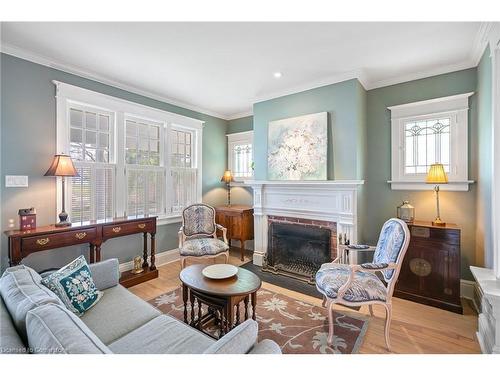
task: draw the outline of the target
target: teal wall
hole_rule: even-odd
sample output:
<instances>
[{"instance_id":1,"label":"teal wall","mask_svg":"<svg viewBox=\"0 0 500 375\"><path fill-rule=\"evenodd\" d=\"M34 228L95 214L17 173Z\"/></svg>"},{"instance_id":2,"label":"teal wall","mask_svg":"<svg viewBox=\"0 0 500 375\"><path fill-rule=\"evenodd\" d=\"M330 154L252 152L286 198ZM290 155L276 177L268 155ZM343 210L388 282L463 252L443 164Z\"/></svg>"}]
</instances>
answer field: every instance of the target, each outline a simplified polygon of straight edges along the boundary
<instances>
[{"instance_id":1,"label":"teal wall","mask_svg":"<svg viewBox=\"0 0 500 375\"><path fill-rule=\"evenodd\" d=\"M267 180L267 139L268 125L270 121L320 112L328 111L329 133L328 162L328 179L362 179L363 173L363 153L361 149L364 130L363 122L364 118L364 90L356 79L343 82L269 100L253 104L254 139L260 141L254 142L255 156L255 179Z\"/></svg>"},{"instance_id":2,"label":"teal wall","mask_svg":"<svg viewBox=\"0 0 500 375\"><path fill-rule=\"evenodd\" d=\"M477 191L476 236L476 264L491 268L493 267L492 220L492 172L492 73L492 65L489 48L487 48L484 53L477 68L477 126L478 130L477 161Z\"/></svg>"},{"instance_id":3,"label":"teal wall","mask_svg":"<svg viewBox=\"0 0 500 375\"><path fill-rule=\"evenodd\" d=\"M53 222L56 216L56 200L55 179L43 176L56 149L56 112L55 87L51 80L57 80L112 96L205 121L203 132L203 200L209 204L216 205L224 203L225 192L219 178L226 167L227 144L226 135L227 121L139 95L64 72L7 55L1 53L1 181L3 186L4 175L29 175L29 188L1 188L2 208L2 230L8 229L9 220L14 220L14 226L18 226L17 210L21 208L33 206L37 208L37 223L42 226ZM63 250L59 249L31 255L25 259L25 263L39 269L63 265L82 253L87 254L86 247L78 246ZM118 257L122 263L130 260L139 253L142 245L141 235L119 239L111 240L103 245L103 258ZM157 244L158 251L169 250L177 247L177 230L181 224L172 224L158 227ZM0 257L2 269L7 265L7 244L5 236L2 236Z\"/></svg>"},{"instance_id":4,"label":"teal wall","mask_svg":"<svg viewBox=\"0 0 500 375\"><path fill-rule=\"evenodd\" d=\"M408 199L415 207L417 220L432 220L435 216L435 197L432 191L393 191L387 182L391 176L391 127L389 106L476 91L476 69L474 68L385 87L368 91L367 104L367 158L365 186L366 192L366 208L364 217L365 223L361 237L368 243L376 243L383 222L396 214L396 208L402 201ZM442 192L440 196L441 206L441 217L446 221L458 224L462 230L462 278L472 279L468 266L475 264L476 184L472 184L468 192ZM477 141L478 125L476 120L477 98L475 94L469 101L469 179L476 180L478 176L477 159Z\"/></svg>"},{"instance_id":5,"label":"teal wall","mask_svg":"<svg viewBox=\"0 0 500 375\"><path fill-rule=\"evenodd\" d=\"M240 118L236 119L230 120L228 122L227 130L227 134L249 131L253 130L253 116L249 116Z\"/></svg>"}]
</instances>

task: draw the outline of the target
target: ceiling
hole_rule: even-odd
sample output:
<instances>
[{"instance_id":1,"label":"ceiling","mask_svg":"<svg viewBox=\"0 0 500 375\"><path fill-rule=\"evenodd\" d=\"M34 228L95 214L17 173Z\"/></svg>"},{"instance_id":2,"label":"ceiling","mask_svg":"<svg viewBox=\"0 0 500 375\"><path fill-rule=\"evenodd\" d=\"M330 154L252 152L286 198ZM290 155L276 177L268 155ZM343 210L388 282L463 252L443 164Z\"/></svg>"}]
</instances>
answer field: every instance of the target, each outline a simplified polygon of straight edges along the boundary
<instances>
[{"instance_id":1,"label":"ceiling","mask_svg":"<svg viewBox=\"0 0 500 375\"><path fill-rule=\"evenodd\" d=\"M227 119L240 117L252 113L252 103L356 77L368 89L475 66L477 62L477 41L484 26L480 22L394 23L385 22L277 23L94 23L15 22L2 24L1 32L2 51L142 94ZM272 74L281 71L283 76L277 80Z\"/></svg>"}]
</instances>

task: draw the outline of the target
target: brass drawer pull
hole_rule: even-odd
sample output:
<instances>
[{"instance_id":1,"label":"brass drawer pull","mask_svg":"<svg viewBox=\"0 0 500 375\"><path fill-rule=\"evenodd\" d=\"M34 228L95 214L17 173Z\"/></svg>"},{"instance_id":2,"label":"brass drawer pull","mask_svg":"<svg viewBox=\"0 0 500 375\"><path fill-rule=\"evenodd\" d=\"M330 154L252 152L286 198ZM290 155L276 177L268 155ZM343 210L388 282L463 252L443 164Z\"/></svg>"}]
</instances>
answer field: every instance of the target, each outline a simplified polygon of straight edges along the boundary
<instances>
[{"instance_id":1,"label":"brass drawer pull","mask_svg":"<svg viewBox=\"0 0 500 375\"><path fill-rule=\"evenodd\" d=\"M146 224L142 223L137 225L139 227L137 228L144 229L146 226Z\"/></svg>"},{"instance_id":2,"label":"brass drawer pull","mask_svg":"<svg viewBox=\"0 0 500 375\"><path fill-rule=\"evenodd\" d=\"M45 238L43 239L38 239L36 242L38 245L43 246L49 243L49 238Z\"/></svg>"},{"instance_id":3,"label":"brass drawer pull","mask_svg":"<svg viewBox=\"0 0 500 375\"><path fill-rule=\"evenodd\" d=\"M113 227L112 230L114 233L119 233L121 231L121 227L117 226L119 227Z\"/></svg>"},{"instance_id":4,"label":"brass drawer pull","mask_svg":"<svg viewBox=\"0 0 500 375\"><path fill-rule=\"evenodd\" d=\"M80 232L82 233L77 233L76 232L75 237L80 240L86 237L87 235L87 233L85 232Z\"/></svg>"}]
</instances>

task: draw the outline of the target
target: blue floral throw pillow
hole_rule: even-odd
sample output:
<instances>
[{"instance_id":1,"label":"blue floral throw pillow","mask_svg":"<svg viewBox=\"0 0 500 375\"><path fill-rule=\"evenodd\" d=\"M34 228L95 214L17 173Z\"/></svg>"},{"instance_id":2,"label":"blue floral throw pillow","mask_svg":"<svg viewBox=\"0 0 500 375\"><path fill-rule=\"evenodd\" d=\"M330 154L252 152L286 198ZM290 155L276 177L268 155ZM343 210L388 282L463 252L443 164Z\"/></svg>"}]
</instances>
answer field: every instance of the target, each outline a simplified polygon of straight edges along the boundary
<instances>
[{"instance_id":1,"label":"blue floral throw pillow","mask_svg":"<svg viewBox=\"0 0 500 375\"><path fill-rule=\"evenodd\" d=\"M104 294L97 289L91 276L91 272L83 255L70 263L59 270L42 279L42 283L57 295L63 302L68 309L77 315L80 316L95 305Z\"/></svg>"}]
</instances>

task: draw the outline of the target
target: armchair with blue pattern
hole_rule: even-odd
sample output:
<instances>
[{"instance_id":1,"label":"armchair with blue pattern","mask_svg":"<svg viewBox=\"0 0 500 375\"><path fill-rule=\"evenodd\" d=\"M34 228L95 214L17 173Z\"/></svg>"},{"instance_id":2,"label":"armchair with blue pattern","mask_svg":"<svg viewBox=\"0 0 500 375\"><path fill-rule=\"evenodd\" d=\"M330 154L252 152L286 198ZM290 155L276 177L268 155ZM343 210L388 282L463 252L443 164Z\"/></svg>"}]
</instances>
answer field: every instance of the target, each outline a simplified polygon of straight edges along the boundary
<instances>
[{"instance_id":1,"label":"armchair with blue pattern","mask_svg":"<svg viewBox=\"0 0 500 375\"><path fill-rule=\"evenodd\" d=\"M227 229L215 222L215 209L208 205L199 203L188 206L183 210L182 217L182 225L178 232L179 242L179 249L181 261L181 270L186 266L186 260L192 258L215 258L222 255L225 256L225 263L228 263L229 255L229 247L227 237ZM223 235L223 242L217 238L217 230L221 230Z\"/></svg>"},{"instance_id":2,"label":"armchair with blue pattern","mask_svg":"<svg viewBox=\"0 0 500 375\"><path fill-rule=\"evenodd\" d=\"M410 239L410 234L406 223L401 220L393 218L385 222L382 228L372 262L359 265L353 265L334 263L327 263L322 265L315 278L318 291L323 294L324 307L326 305L329 315L329 328L328 343L332 345L334 334L333 304L340 304L350 306L359 306L368 305L370 313L373 317L372 305L378 304L383 305L386 311L385 338L387 347L390 351L389 333L392 314L392 295ZM382 275L379 279L377 272Z\"/></svg>"}]
</instances>

